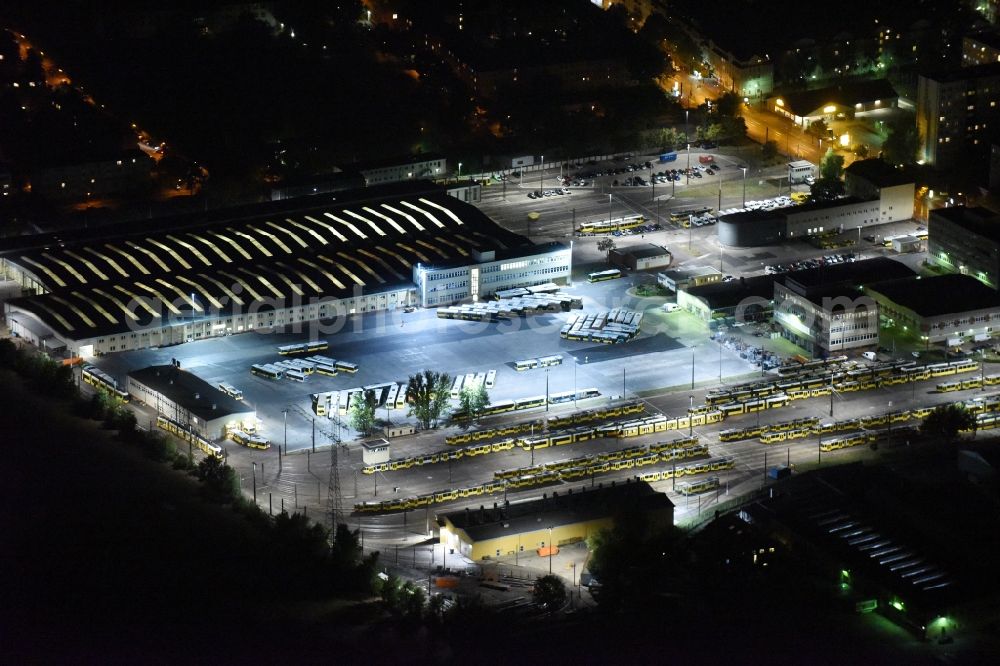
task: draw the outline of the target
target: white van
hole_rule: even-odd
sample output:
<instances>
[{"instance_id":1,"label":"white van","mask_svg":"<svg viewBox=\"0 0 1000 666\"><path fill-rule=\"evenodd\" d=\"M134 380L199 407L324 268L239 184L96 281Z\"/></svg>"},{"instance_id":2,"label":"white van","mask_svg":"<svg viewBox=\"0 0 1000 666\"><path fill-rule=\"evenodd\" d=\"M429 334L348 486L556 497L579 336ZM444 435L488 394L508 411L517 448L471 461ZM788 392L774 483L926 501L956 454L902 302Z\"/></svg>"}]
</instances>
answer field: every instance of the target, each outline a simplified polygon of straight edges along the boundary
<instances>
[{"instance_id":1,"label":"white van","mask_svg":"<svg viewBox=\"0 0 1000 666\"><path fill-rule=\"evenodd\" d=\"M863 352L862 356L866 359L870 361L875 361L877 357L876 353L871 351L865 351L867 352Z\"/></svg>"},{"instance_id":2,"label":"white van","mask_svg":"<svg viewBox=\"0 0 1000 666\"><path fill-rule=\"evenodd\" d=\"M675 303L666 303L661 307L665 313L671 313L681 309L679 305Z\"/></svg>"}]
</instances>

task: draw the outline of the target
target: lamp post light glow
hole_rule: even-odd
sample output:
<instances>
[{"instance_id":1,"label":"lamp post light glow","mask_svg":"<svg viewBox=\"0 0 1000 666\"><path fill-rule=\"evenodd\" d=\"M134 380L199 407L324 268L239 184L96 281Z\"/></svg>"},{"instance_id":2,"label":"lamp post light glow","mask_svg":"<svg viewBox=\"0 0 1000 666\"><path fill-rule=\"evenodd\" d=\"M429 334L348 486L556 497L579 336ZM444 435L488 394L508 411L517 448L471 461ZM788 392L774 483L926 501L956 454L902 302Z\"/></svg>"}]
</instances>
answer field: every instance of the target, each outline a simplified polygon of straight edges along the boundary
<instances>
[{"instance_id":1,"label":"lamp post light glow","mask_svg":"<svg viewBox=\"0 0 1000 666\"><path fill-rule=\"evenodd\" d=\"M746 177L748 169L746 166L740 166L743 173L743 192L742 207L745 208L746 206Z\"/></svg>"}]
</instances>

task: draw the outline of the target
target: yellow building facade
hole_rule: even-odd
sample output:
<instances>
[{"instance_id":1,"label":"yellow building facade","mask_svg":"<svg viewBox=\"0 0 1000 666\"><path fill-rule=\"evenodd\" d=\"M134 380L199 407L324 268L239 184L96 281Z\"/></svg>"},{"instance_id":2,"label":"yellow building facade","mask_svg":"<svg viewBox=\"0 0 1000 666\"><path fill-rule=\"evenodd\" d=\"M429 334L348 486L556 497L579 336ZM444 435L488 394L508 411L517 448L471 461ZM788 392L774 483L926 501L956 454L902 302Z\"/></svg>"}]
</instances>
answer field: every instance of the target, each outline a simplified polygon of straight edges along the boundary
<instances>
[{"instance_id":1,"label":"yellow building facade","mask_svg":"<svg viewBox=\"0 0 1000 666\"><path fill-rule=\"evenodd\" d=\"M575 491L546 493L540 498L517 503L466 509L439 515L440 542L444 547L473 561L492 559L554 546L559 547L577 543L602 530L613 528L615 516L625 511L647 513L652 524L673 524L673 504L665 494L656 492L645 482L631 481L597 488L582 488Z\"/></svg>"}]
</instances>

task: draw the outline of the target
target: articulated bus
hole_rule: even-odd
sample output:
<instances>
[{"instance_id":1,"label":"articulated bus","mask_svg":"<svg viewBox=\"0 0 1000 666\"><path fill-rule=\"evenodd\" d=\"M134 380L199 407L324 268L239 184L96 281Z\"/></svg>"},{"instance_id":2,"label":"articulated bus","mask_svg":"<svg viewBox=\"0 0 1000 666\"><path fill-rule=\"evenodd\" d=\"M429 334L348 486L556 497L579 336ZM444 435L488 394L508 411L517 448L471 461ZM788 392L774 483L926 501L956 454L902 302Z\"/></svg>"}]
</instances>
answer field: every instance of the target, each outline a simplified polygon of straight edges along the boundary
<instances>
[{"instance_id":1,"label":"articulated bus","mask_svg":"<svg viewBox=\"0 0 1000 666\"><path fill-rule=\"evenodd\" d=\"M236 400L243 400L243 392L229 384L224 382L218 384L219 390Z\"/></svg>"},{"instance_id":2,"label":"articulated bus","mask_svg":"<svg viewBox=\"0 0 1000 666\"><path fill-rule=\"evenodd\" d=\"M335 368L339 371L347 372L352 374L358 372L359 366L356 364L350 362L337 360L335 364Z\"/></svg>"},{"instance_id":3,"label":"articulated bus","mask_svg":"<svg viewBox=\"0 0 1000 666\"><path fill-rule=\"evenodd\" d=\"M533 359L515 360L514 363L515 370L519 371L523 371L531 369L538 367L538 359L532 358Z\"/></svg>"},{"instance_id":4,"label":"articulated bus","mask_svg":"<svg viewBox=\"0 0 1000 666\"><path fill-rule=\"evenodd\" d=\"M562 355L557 354L552 356L540 357L537 359L539 367L548 367L562 364L563 359Z\"/></svg>"},{"instance_id":5,"label":"articulated bus","mask_svg":"<svg viewBox=\"0 0 1000 666\"><path fill-rule=\"evenodd\" d=\"M316 341L279 346L277 351L282 355L290 355L303 353L307 353L326 350L329 346L327 341Z\"/></svg>"},{"instance_id":6,"label":"articulated bus","mask_svg":"<svg viewBox=\"0 0 1000 666\"><path fill-rule=\"evenodd\" d=\"M270 379L278 380L283 377L284 371L280 368L271 364L260 365L256 364L251 366L251 372L252 374Z\"/></svg>"},{"instance_id":7,"label":"articulated bus","mask_svg":"<svg viewBox=\"0 0 1000 666\"><path fill-rule=\"evenodd\" d=\"M622 277L622 272L617 269L607 270L598 272L590 273L587 278L588 282L592 283L602 281L617 279Z\"/></svg>"}]
</instances>

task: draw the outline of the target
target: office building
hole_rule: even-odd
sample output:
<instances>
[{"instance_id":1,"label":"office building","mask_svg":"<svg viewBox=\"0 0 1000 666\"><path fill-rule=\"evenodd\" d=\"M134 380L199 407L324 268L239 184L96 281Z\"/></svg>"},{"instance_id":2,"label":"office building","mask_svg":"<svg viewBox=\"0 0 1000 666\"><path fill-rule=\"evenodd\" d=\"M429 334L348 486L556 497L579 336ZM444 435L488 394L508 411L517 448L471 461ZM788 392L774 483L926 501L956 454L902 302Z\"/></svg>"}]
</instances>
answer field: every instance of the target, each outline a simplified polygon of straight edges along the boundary
<instances>
[{"instance_id":1,"label":"office building","mask_svg":"<svg viewBox=\"0 0 1000 666\"><path fill-rule=\"evenodd\" d=\"M863 261L838 264L789 273L778 277L774 283L774 322L779 325L783 336L817 357L841 353L846 350L877 345L879 333L879 317L877 302L861 290L864 285L886 279L910 277L915 273L902 263L886 258L876 258Z\"/></svg>"},{"instance_id":2,"label":"office building","mask_svg":"<svg viewBox=\"0 0 1000 666\"><path fill-rule=\"evenodd\" d=\"M918 77L917 102L917 123L922 143L919 157L927 163L945 168L950 168L979 159L985 159L989 151L990 142L1000 122L1000 61L931 74L923 74Z\"/></svg>"},{"instance_id":3,"label":"office building","mask_svg":"<svg viewBox=\"0 0 1000 666\"><path fill-rule=\"evenodd\" d=\"M928 220L928 261L951 272L970 275L993 289L1000 287L1000 215L981 207L956 206L931 210Z\"/></svg>"}]
</instances>

